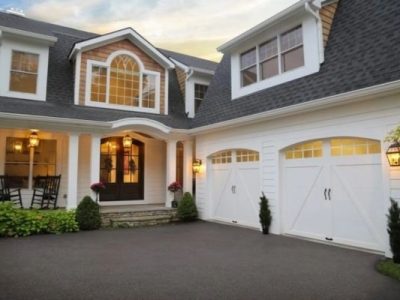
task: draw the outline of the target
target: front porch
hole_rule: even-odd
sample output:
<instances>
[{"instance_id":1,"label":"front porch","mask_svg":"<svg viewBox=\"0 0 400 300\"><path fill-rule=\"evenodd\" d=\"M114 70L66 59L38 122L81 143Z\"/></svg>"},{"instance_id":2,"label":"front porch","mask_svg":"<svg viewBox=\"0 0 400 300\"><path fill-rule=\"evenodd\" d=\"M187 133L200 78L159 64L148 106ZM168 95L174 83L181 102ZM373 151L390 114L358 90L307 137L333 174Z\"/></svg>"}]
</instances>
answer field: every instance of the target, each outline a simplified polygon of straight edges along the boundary
<instances>
[{"instance_id":1,"label":"front porch","mask_svg":"<svg viewBox=\"0 0 400 300\"><path fill-rule=\"evenodd\" d=\"M29 137L33 129L29 128L14 129L6 128L0 129L0 175L6 175L14 178L12 187L21 189L22 199L24 208L30 207L36 177L61 175L61 180L58 198L57 206L69 209L76 208L83 196L90 195L94 200L97 196L90 189L91 184L101 181L111 188L108 193L100 194L99 203L104 213L132 213L132 209L135 205L135 215L140 210L152 208L156 211L163 211L159 208L170 207L174 195L167 190L167 186L174 181L181 181L184 191L192 192L192 170L193 142L180 137L160 132L156 130L142 126L124 126L123 129L100 133L74 132L63 130L50 130L48 126L35 129L40 142L35 146L30 145ZM122 139L128 135L132 141L132 148L126 148L121 144L109 145L105 147L105 143ZM106 153L104 148L116 147L123 147L120 158L112 151ZM133 145L141 145L141 154L135 152Z\"/></svg>"}]
</instances>

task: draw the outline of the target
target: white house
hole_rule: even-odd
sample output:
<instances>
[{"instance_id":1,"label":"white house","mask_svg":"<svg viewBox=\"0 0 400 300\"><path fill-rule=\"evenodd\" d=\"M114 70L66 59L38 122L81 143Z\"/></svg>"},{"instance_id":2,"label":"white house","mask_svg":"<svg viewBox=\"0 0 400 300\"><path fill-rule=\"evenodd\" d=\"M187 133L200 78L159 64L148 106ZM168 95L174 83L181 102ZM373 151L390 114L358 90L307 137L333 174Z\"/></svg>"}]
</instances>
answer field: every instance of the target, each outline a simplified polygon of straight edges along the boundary
<instances>
[{"instance_id":1,"label":"white house","mask_svg":"<svg viewBox=\"0 0 400 300\"><path fill-rule=\"evenodd\" d=\"M59 206L74 208L83 196L90 193L90 184L102 180L108 187L100 196L100 203L105 206L147 204L171 205L172 196L166 188L174 180L182 181L185 191L192 191L192 161L201 161L200 171L196 175L196 202L202 219L258 228L258 202L262 191L269 198L273 212L272 233L289 235L390 254L386 229L386 215L390 197L400 200L400 168L390 167L385 154L388 144L384 142L385 135L400 122L400 31L398 25L399 4L395 1L366 3L361 0L300 0L292 6L219 47L224 56L219 64L190 56L156 48L131 28L99 35L37 21L10 13L0 13L0 173L13 178L13 186L22 188L25 207L29 206L36 175L62 175ZM38 147L28 147L31 132L36 132L40 141Z\"/></svg>"}]
</instances>

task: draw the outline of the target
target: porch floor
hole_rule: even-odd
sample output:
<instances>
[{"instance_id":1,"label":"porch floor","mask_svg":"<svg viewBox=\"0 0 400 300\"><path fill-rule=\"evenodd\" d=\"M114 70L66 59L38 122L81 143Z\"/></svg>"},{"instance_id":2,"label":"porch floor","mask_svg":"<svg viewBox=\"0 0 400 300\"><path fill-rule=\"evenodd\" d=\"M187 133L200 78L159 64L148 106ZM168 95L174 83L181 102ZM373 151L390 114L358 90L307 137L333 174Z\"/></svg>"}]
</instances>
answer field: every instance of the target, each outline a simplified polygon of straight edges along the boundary
<instances>
[{"instance_id":1,"label":"porch floor","mask_svg":"<svg viewBox=\"0 0 400 300\"><path fill-rule=\"evenodd\" d=\"M174 210L173 208L169 208L164 205L165 204L159 203L161 204L154 204L134 205L126 205L106 206L101 206L100 209L101 213L116 213L131 212L152 211L157 211L164 210L168 211L170 210Z\"/></svg>"}]
</instances>

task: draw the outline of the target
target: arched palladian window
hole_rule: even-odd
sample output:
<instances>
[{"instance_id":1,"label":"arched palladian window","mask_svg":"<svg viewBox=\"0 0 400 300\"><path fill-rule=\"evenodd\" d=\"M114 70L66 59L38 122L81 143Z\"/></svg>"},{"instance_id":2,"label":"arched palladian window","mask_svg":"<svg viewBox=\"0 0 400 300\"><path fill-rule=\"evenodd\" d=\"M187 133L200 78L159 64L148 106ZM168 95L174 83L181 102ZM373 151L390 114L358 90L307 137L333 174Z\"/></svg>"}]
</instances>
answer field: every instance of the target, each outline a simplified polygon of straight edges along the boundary
<instances>
[{"instance_id":1,"label":"arched palladian window","mask_svg":"<svg viewBox=\"0 0 400 300\"><path fill-rule=\"evenodd\" d=\"M137 63L132 57L125 55L119 55L112 60L110 67L110 80L109 99L109 103L114 104L133 106L139 106L140 78L140 72L139 67Z\"/></svg>"},{"instance_id":2,"label":"arched palladian window","mask_svg":"<svg viewBox=\"0 0 400 300\"><path fill-rule=\"evenodd\" d=\"M144 70L142 65L132 56L128 54L119 54L114 57L107 63L103 63L91 62L91 83L89 97L89 101L93 104L100 106L107 104L123 106L145 111L148 110L153 111L157 109L156 105L159 95L160 73Z\"/></svg>"}]
</instances>

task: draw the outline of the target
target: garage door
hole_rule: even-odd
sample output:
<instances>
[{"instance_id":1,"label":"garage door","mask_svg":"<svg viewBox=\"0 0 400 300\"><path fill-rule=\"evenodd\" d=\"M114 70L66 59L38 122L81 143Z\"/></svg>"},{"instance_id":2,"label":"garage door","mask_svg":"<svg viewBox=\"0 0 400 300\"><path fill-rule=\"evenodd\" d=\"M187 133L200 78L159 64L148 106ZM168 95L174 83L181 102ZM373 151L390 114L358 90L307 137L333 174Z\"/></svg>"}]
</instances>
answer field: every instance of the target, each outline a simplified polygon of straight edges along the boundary
<instances>
[{"instance_id":1,"label":"garage door","mask_svg":"<svg viewBox=\"0 0 400 300\"><path fill-rule=\"evenodd\" d=\"M381 162L381 149L379 141L351 138L335 138L328 140L320 140L297 145L286 150L284 154L282 187L284 218L284 228L286 233L375 250L383 250L382 234L384 230L383 209L383 192Z\"/></svg>"},{"instance_id":2,"label":"garage door","mask_svg":"<svg viewBox=\"0 0 400 300\"><path fill-rule=\"evenodd\" d=\"M247 150L228 150L216 154L211 157L210 180L211 178L211 204L212 218L216 220L253 227L259 227L258 216L258 211L260 192L260 177L259 156L258 152Z\"/></svg>"}]
</instances>

